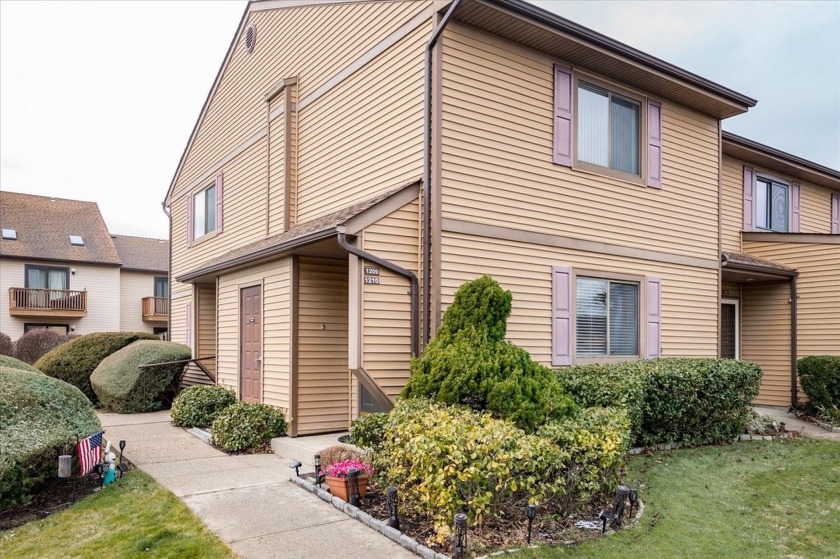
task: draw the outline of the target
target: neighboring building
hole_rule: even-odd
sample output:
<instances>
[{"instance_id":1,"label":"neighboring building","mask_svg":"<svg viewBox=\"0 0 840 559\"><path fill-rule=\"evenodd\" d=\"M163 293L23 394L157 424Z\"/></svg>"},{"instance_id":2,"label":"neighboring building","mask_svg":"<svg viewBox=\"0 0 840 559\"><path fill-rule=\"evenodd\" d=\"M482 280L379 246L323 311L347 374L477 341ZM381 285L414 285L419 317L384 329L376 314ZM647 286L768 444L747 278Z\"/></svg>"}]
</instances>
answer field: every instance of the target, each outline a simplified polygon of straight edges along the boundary
<instances>
[{"instance_id":1,"label":"neighboring building","mask_svg":"<svg viewBox=\"0 0 840 559\"><path fill-rule=\"evenodd\" d=\"M161 322L161 313L143 314L142 298L156 296L156 277L163 278L159 292L168 297L168 242L134 237L111 237L96 203L0 191L0 293L0 329L14 340L33 328L49 328L64 333L83 334L102 331L139 330L150 332L166 330L166 315ZM152 311L165 311L166 301Z\"/></svg>"},{"instance_id":2,"label":"neighboring building","mask_svg":"<svg viewBox=\"0 0 840 559\"><path fill-rule=\"evenodd\" d=\"M758 401L765 404L788 405L805 394L796 394L795 363L797 358L817 354L840 355L840 172L731 134L723 133L721 238L723 254L721 332L726 344L720 349L723 356L758 362L765 373Z\"/></svg>"},{"instance_id":3,"label":"neighboring building","mask_svg":"<svg viewBox=\"0 0 840 559\"><path fill-rule=\"evenodd\" d=\"M197 357L216 355L217 383L234 389L242 400L259 401L289 409L292 436L345 429L356 414L389 407L408 378L410 357L431 337L459 285L484 273L492 274L515 298L507 336L543 363L554 366L662 356L718 356L721 352L721 120L747 111L756 101L519 0L341 2L267 0L250 2L178 166L164 202L171 210L172 268L172 340L189 344Z\"/></svg>"},{"instance_id":4,"label":"neighboring building","mask_svg":"<svg viewBox=\"0 0 840 559\"><path fill-rule=\"evenodd\" d=\"M151 331L156 334L166 334L169 315L169 241L150 238L112 235L112 239L122 263L120 271L120 331Z\"/></svg>"}]
</instances>

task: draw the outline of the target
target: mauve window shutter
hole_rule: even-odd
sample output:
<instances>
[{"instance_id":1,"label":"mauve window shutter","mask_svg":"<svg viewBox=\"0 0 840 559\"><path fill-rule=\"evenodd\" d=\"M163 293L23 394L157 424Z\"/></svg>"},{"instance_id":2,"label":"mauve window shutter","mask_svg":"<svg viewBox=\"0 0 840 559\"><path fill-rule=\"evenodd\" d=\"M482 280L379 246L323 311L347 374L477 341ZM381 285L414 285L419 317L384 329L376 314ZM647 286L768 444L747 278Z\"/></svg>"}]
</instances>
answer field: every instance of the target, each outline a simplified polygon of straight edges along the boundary
<instances>
[{"instance_id":1,"label":"mauve window shutter","mask_svg":"<svg viewBox=\"0 0 840 559\"><path fill-rule=\"evenodd\" d=\"M660 357L661 338L661 281L659 277L646 277L646 345L645 358L656 358Z\"/></svg>"},{"instance_id":2,"label":"mauve window shutter","mask_svg":"<svg viewBox=\"0 0 840 559\"><path fill-rule=\"evenodd\" d=\"M191 246L193 239L193 210L194 198L191 194L187 194L187 211L186 234L187 246Z\"/></svg>"},{"instance_id":3,"label":"mauve window shutter","mask_svg":"<svg viewBox=\"0 0 840 559\"><path fill-rule=\"evenodd\" d=\"M186 307L185 328L185 339L186 337L185 345L192 349L192 324L191 303L187 303Z\"/></svg>"},{"instance_id":4,"label":"mauve window shutter","mask_svg":"<svg viewBox=\"0 0 840 559\"><path fill-rule=\"evenodd\" d=\"M754 230L754 170L750 167L744 166L743 171L743 218L744 222L743 231L748 232Z\"/></svg>"},{"instance_id":5,"label":"mauve window shutter","mask_svg":"<svg viewBox=\"0 0 840 559\"><path fill-rule=\"evenodd\" d=\"M572 108L573 88L572 69L555 63L554 70L554 121L553 144L553 161L558 164L571 167L572 163L572 155L573 113Z\"/></svg>"},{"instance_id":6,"label":"mauve window shutter","mask_svg":"<svg viewBox=\"0 0 840 559\"><path fill-rule=\"evenodd\" d=\"M831 234L840 234L840 194L832 194L831 201Z\"/></svg>"},{"instance_id":7,"label":"mauve window shutter","mask_svg":"<svg viewBox=\"0 0 840 559\"><path fill-rule=\"evenodd\" d=\"M223 230L223 190L224 184L223 173L221 170L216 177L216 229L220 234Z\"/></svg>"},{"instance_id":8,"label":"mauve window shutter","mask_svg":"<svg viewBox=\"0 0 840 559\"><path fill-rule=\"evenodd\" d=\"M648 100L648 175L647 186L653 188L662 188L662 124L661 103L653 100Z\"/></svg>"},{"instance_id":9,"label":"mauve window shutter","mask_svg":"<svg viewBox=\"0 0 840 559\"><path fill-rule=\"evenodd\" d=\"M571 365L571 267L553 266L552 271L552 366Z\"/></svg>"},{"instance_id":10,"label":"mauve window shutter","mask_svg":"<svg viewBox=\"0 0 840 559\"><path fill-rule=\"evenodd\" d=\"M800 197L801 187L799 183L791 183L791 224L790 233L800 233Z\"/></svg>"}]
</instances>

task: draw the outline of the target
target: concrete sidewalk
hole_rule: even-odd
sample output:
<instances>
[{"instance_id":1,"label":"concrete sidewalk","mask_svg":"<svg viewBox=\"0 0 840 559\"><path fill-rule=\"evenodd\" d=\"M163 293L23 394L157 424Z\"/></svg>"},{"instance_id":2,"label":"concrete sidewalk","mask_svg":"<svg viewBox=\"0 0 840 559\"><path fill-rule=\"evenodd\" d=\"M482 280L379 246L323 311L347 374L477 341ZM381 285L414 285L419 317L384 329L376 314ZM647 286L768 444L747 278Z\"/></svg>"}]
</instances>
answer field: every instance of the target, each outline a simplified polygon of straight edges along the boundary
<instances>
[{"instance_id":1,"label":"concrete sidewalk","mask_svg":"<svg viewBox=\"0 0 840 559\"><path fill-rule=\"evenodd\" d=\"M794 414L789 412L787 408L767 406L754 406L755 411L760 414L769 416L774 420L778 422L784 422L786 430L795 432L799 432L809 437L823 439L832 440L840 442L840 433L832 432L812 423L807 422L800 419Z\"/></svg>"},{"instance_id":2,"label":"concrete sidewalk","mask_svg":"<svg viewBox=\"0 0 840 559\"><path fill-rule=\"evenodd\" d=\"M354 520L290 483L289 460L275 455L252 455L230 456L217 450L169 422L169 411L144 414L126 415L99 413L107 440L115 447L120 439L126 440L125 457L180 498L224 541L243 558L321 559L327 557L340 557L350 559L411 558L415 556L382 535Z\"/></svg>"}]
</instances>

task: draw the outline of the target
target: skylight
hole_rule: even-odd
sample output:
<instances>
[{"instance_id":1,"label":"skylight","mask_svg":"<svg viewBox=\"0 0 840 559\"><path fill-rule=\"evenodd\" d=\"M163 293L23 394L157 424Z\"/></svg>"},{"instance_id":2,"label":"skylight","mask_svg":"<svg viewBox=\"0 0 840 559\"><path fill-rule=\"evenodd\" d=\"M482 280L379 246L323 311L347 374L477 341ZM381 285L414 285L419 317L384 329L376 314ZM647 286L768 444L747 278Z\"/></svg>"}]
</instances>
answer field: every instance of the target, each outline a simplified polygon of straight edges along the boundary
<instances>
[{"instance_id":1,"label":"skylight","mask_svg":"<svg viewBox=\"0 0 840 559\"><path fill-rule=\"evenodd\" d=\"M11 229L3 228L2 231L2 239L5 240L17 240L17 233L15 229Z\"/></svg>"},{"instance_id":2,"label":"skylight","mask_svg":"<svg viewBox=\"0 0 840 559\"><path fill-rule=\"evenodd\" d=\"M83 246L85 245L84 241L82 237L77 235L69 235L70 244L74 246Z\"/></svg>"}]
</instances>

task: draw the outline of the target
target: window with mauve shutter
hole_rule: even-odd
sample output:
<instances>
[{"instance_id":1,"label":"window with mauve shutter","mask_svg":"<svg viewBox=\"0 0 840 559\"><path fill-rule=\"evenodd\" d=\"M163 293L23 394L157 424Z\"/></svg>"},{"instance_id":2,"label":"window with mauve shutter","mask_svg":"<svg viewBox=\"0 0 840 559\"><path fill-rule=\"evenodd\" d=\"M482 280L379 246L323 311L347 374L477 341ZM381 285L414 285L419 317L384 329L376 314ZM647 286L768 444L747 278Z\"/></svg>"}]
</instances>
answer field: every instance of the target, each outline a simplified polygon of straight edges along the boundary
<instances>
[{"instance_id":1,"label":"window with mauve shutter","mask_svg":"<svg viewBox=\"0 0 840 559\"><path fill-rule=\"evenodd\" d=\"M577 357L622 356L632 356L639 355L639 284L584 277L578 277L576 284L576 311L575 315L576 353Z\"/></svg>"}]
</instances>

